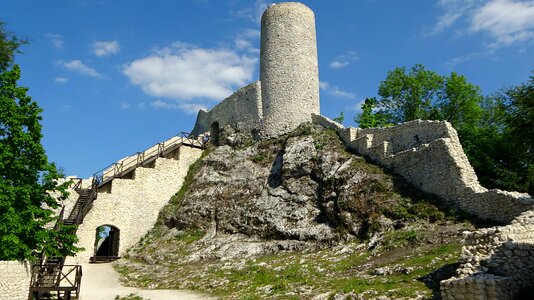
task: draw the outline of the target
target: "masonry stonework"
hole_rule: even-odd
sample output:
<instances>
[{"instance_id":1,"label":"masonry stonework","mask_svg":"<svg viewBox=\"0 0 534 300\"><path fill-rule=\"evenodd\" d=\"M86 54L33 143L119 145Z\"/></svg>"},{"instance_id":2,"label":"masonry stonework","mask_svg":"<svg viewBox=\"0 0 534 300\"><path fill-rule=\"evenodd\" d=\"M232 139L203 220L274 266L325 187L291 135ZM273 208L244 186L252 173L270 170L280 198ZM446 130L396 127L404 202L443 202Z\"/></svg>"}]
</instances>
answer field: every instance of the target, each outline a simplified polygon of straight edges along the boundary
<instances>
[{"instance_id":1,"label":"masonry stonework","mask_svg":"<svg viewBox=\"0 0 534 300\"><path fill-rule=\"evenodd\" d=\"M479 184L478 179L463 150L455 130L447 121L425 121L417 120L386 128L346 128L319 115L315 115L313 119L315 123L335 129L348 147L357 153L365 156L400 175L422 191L436 195L453 207L458 208L482 219L505 224L510 222L524 212L534 208L534 200L527 194L523 193L502 191L497 189L489 190Z\"/></svg>"},{"instance_id":2,"label":"masonry stonework","mask_svg":"<svg viewBox=\"0 0 534 300\"><path fill-rule=\"evenodd\" d=\"M194 128L190 134L196 136L211 130L212 125L217 122L219 127L222 128L226 125L230 125L243 132L250 132L256 128L260 128L260 122L263 116L261 98L261 83L258 81L241 88L224 100L210 111L200 110Z\"/></svg>"},{"instance_id":3,"label":"masonry stonework","mask_svg":"<svg viewBox=\"0 0 534 300\"><path fill-rule=\"evenodd\" d=\"M273 5L266 9L262 17L260 55L260 80L242 88L209 111L200 110L192 133L198 135L209 131L214 124L222 128L226 125L230 125L236 129L262 139L273 137L292 131L302 123L311 121L311 115L320 113L318 67L315 22L315 17L313 11L303 4L295 2L287 2Z\"/></svg>"},{"instance_id":4,"label":"masonry stonework","mask_svg":"<svg viewBox=\"0 0 534 300\"><path fill-rule=\"evenodd\" d=\"M288 2L270 6L263 14L261 26L260 79L262 83L262 98L264 118L262 124L261 135L268 137L277 136L292 131L302 123L311 121L311 114L319 114L319 90L318 67L315 24L315 17L313 11L303 4L295 2Z\"/></svg>"},{"instance_id":5,"label":"masonry stonework","mask_svg":"<svg viewBox=\"0 0 534 300\"><path fill-rule=\"evenodd\" d=\"M68 258L69 262L82 263L88 262L90 257L94 255L96 230L100 225L111 225L116 227L120 230L119 255L123 255L127 249L133 245L154 226L159 212L168 201L181 187L190 165L200 157L202 150L182 145L179 149L179 159L167 158L158 158L153 168L138 167L132 179L123 179L115 178L111 184L110 192L99 191L98 198L94 201L92 209L84 219L83 223L79 227L77 233L79 239L78 246L86 249L79 253L73 258Z\"/></svg>"},{"instance_id":6,"label":"masonry stonework","mask_svg":"<svg viewBox=\"0 0 534 300\"><path fill-rule=\"evenodd\" d=\"M471 232L464 232L464 245L461 256L461 265L456 272L456 276L441 282L441 291L442 299L448 300L459 299L513 299L520 289L530 286L534 281L534 211L530 210L522 214L507 226L486 228Z\"/></svg>"},{"instance_id":7,"label":"masonry stonework","mask_svg":"<svg viewBox=\"0 0 534 300\"><path fill-rule=\"evenodd\" d=\"M461 265L455 277L440 282L441 296L443 300L469 299L486 299L490 300L513 299L521 289L530 286L534 281L534 201L529 194L487 189L481 186L463 151L455 130L449 123L442 121L412 121L388 128L373 128L367 129L347 128L321 115L313 115L313 122L322 126L336 130L349 149L367 157L381 165L389 168L422 190L436 195L453 207L459 208L479 218L508 225L482 229L472 232L465 232L461 258Z\"/></svg>"},{"instance_id":8,"label":"masonry stonework","mask_svg":"<svg viewBox=\"0 0 534 300\"><path fill-rule=\"evenodd\" d=\"M31 272L30 270L31 266L29 262L9 261L0 261L0 300L26 300L28 296L31 277Z\"/></svg>"}]
</instances>

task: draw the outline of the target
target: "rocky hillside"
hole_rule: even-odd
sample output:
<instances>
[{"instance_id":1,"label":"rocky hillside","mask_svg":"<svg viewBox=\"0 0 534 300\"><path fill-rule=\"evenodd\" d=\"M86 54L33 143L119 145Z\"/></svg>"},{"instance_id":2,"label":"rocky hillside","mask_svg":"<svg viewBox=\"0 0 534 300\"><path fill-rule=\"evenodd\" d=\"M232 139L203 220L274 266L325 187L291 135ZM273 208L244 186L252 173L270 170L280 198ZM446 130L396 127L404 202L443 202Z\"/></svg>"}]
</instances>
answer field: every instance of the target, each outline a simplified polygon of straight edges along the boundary
<instances>
[{"instance_id":1,"label":"rocky hillside","mask_svg":"<svg viewBox=\"0 0 534 300\"><path fill-rule=\"evenodd\" d=\"M437 290L437 282L453 274L460 248L461 232L473 226L459 221L456 213L440 210L434 199L416 191L401 179L368 162L363 158L347 152L335 133L319 126L303 125L291 134L272 140L256 143L226 127L220 139L223 145L210 148L191 169L181 191L175 195L161 213L159 224L116 266L129 284L157 288L179 288L196 289L230 299L263 299L267 298L312 299L376 298L381 296L393 298L431 297Z\"/></svg>"}]
</instances>

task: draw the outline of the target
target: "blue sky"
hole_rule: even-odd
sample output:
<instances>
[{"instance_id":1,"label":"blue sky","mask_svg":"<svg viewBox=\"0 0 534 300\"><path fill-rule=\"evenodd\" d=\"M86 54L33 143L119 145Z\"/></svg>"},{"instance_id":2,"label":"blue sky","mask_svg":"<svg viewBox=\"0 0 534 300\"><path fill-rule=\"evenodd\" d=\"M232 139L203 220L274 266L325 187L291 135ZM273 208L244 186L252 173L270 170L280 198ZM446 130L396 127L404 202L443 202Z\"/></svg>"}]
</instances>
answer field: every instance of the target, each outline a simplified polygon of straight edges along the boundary
<instances>
[{"instance_id":1,"label":"blue sky","mask_svg":"<svg viewBox=\"0 0 534 300\"><path fill-rule=\"evenodd\" d=\"M1 0L0 19L6 22L6 28L30 40L16 60L22 69L21 85L29 87L29 94L43 109L43 143L50 160L62 167L67 175L89 176L107 165L181 132L191 130L199 107L212 107L238 88L258 79L259 57L259 21L264 8L273 1L235 0L161 0L155 1L127 0L86 0L40 1ZM466 76L470 82L479 86L485 95L526 81L534 68L534 1L506 0L412 0L408 1L388 0L301 1L314 10L316 18L321 89L321 114L334 118L343 110L345 114L345 125L356 125L352 120L362 100L376 95L379 84L393 68L421 63L429 69L444 75L453 71Z\"/></svg>"}]
</instances>

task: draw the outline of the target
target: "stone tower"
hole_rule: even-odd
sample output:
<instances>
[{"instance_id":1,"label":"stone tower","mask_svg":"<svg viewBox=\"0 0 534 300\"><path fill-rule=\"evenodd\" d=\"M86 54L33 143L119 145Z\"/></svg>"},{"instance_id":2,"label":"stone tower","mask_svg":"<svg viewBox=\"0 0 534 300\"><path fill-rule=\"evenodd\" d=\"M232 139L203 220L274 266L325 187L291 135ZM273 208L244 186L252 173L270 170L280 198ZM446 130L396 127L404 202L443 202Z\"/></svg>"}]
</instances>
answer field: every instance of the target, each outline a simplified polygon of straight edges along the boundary
<instances>
[{"instance_id":1,"label":"stone tower","mask_svg":"<svg viewBox=\"0 0 534 300\"><path fill-rule=\"evenodd\" d=\"M311 122L311 114L319 114L319 89L318 66L315 23L315 19L313 11L303 4L295 2L286 2L270 6L263 14L261 22L261 38L260 71L261 90L263 117L260 135L265 138L277 136L291 131L304 122Z\"/></svg>"}]
</instances>

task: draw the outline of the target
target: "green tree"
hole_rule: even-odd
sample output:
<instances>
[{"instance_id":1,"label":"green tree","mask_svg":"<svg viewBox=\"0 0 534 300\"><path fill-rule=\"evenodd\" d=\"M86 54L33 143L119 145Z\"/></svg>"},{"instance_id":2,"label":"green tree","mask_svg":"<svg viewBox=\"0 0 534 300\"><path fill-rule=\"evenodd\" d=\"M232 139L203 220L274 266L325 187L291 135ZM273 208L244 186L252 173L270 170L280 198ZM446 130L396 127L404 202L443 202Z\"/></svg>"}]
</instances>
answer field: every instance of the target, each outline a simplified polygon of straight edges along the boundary
<instances>
[{"instance_id":1,"label":"green tree","mask_svg":"<svg viewBox=\"0 0 534 300\"><path fill-rule=\"evenodd\" d=\"M478 87L467 82L466 78L453 72L448 76L442 76L432 71L425 69L423 65L417 63L407 73L404 67L395 69L389 72L385 80L380 83L378 94L380 98L376 101L377 113L386 116L388 122L395 124L418 119L447 120L457 129L466 126L474 126L480 118L481 110L478 104L483 98Z\"/></svg>"},{"instance_id":2,"label":"green tree","mask_svg":"<svg viewBox=\"0 0 534 300\"><path fill-rule=\"evenodd\" d=\"M20 53L19 47L28 42L17 37L12 33L4 29L4 22L0 21L0 70L4 70L12 64L14 57L16 53Z\"/></svg>"},{"instance_id":3,"label":"green tree","mask_svg":"<svg viewBox=\"0 0 534 300\"><path fill-rule=\"evenodd\" d=\"M49 193L60 194L59 198L66 197L66 184L59 185L57 180L60 176L54 164L49 163L41 142L41 115L42 109L26 94L27 88L17 86L17 82L20 78L20 68L13 63L13 57L22 43L8 34L0 26L0 48L0 124L0 260L16 260L31 259L39 253L44 253L49 256L60 256L73 254L76 249L74 245L76 238L72 227L61 226L55 231L51 227L57 219L51 209L58 208L58 200Z\"/></svg>"},{"instance_id":4,"label":"green tree","mask_svg":"<svg viewBox=\"0 0 534 300\"><path fill-rule=\"evenodd\" d=\"M476 126L481 117L482 111L481 107L479 105L483 98L480 92L480 88L472 84L468 83L465 77L452 72L449 77L442 77L442 86L440 86L438 93L438 99L436 106L433 110L437 112L436 119L448 121L458 130L466 126Z\"/></svg>"},{"instance_id":5,"label":"green tree","mask_svg":"<svg viewBox=\"0 0 534 300\"><path fill-rule=\"evenodd\" d=\"M344 122L344 113L342 110L338 116L333 119L333 121L337 122L341 124Z\"/></svg>"},{"instance_id":6,"label":"green tree","mask_svg":"<svg viewBox=\"0 0 534 300\"><path fill-rule=\"evenodd\" d=\"M417 64L407 73L405 67L397 68L389 72L385 80L380 83L378 94L380 98L376 103L380 113L387 115L388 121L394 124L419 119L435 119L438 117L436 113L434 104L438 101L440 89L443 85L444 78L432 71L426 70L423 65Z\"/></svg>"},{"instance_id":7,"label":"green tree","mask_svg":"<svg viewBox=\"0 0 534 300\"><path fill-rule=\"evenodd\" d=\"M509 88L497 96L501 105L504 123L505 126L503 131L504 143L507 147L507 157L502 160L502 166L503 173L500 177L504 187L511 186L518 190L528 192L534 196L534 72L528 81L517 86ZM508 180L509 177L515 178L515 181Z\"/></svg>"},{"instance_id":8,"label":"green tree","mask_svg":"<svg viewBox=\"0 0 534 300\"><path fill-rule=\"evenodd\" d=\"M353 120L358 123L360 128L380 127L389 126L388 120L388 115L380 112L376 112L372 111L376 108L377 101L376 98L367 98L362 105L362 113L358 114Z\"/></svg>"}]
</instances>

